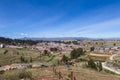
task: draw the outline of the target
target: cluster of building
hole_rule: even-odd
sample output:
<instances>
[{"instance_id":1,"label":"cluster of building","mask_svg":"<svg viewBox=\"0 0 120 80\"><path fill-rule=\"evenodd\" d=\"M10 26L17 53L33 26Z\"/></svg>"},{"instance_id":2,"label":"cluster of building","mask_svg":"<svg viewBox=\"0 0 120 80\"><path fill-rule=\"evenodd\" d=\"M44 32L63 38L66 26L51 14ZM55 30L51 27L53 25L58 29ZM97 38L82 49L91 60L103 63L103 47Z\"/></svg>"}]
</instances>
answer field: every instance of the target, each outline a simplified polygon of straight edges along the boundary
<instances>
[{"instance_id":1,"label":"cluster of building","mask_svg":"<svg viewBox=\"0 0 120 80\"><path fill-rule=\"evenodd\" d=\"M16 69L22 69L30 67L30 64L10 64L12 65L7 65L0 67L0 71L4 71Z\"/></svg>"},{"instance_id":2,"label":"cluster of building","mask_svg":"<svg viewBox=\"0 0 120 80\"><path fill-rule=\"evenodd\" d=\"M42 43L38 43L36 46L37 49L42 52L45 50L46 50L51 53L52 53L51 48L57 48L57 50L61 53L67 53L71 52L74 48L79 48L80 46L81 45L76 45L72 43L71 44L59 43L51 42L47 43L43 42Z\"/></svg>"},{"instance_id":3,"label":"cluster of building","mask_svg":"<svg viewBox=\"0 0 120 80\"><path fill-rule=\"evenodd\" d=\"M102 53L113 54L120 53L120 46L111 46L106 45L102 46L98 49L100 50L96 50L94 51L98 53Z\"/></svg>"},{"instance_id":4,"label":"cluster of building","mask_svg":"<svg viewBox=\"0 0 120 80\"><path fill-rule=\"evenodd\" d=\"M48 67L52 66L52 64L45 62L40 63L42 62L37 62L39 63L34 63L20 64L15 64L7 65L0 67L0 71L6 71L10 70L19 69L32 68L44 67Z\"/></svg>"},{"instance_id":5,"label":"cluster of building","mask_svg":"<svg viewBox=\"0 0 120 80\"><path fill-rule=\"evenodd\" d=\"M9 45L0 44L0 48L24 48L21 46Z\"/></svg>"}]
</instances>

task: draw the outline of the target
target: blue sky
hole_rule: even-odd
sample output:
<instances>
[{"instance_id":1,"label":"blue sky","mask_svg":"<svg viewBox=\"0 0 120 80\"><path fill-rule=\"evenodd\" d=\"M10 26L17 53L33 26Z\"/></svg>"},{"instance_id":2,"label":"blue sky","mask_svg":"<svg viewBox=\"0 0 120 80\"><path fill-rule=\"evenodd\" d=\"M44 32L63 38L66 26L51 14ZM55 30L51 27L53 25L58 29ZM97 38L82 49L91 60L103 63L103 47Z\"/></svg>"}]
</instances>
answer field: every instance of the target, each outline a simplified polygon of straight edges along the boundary
<instances>
[{"instance_id":1,"label":"blue sky","mask_svg":"<svg viewBox=\"0 0 120 80\"><path fill-rule=\"evenodd\" d=\"M101 38L120 37L120 0L0 0L0 36L15 38L26 37L82 37Z\"/></svg>"}]
</instances>

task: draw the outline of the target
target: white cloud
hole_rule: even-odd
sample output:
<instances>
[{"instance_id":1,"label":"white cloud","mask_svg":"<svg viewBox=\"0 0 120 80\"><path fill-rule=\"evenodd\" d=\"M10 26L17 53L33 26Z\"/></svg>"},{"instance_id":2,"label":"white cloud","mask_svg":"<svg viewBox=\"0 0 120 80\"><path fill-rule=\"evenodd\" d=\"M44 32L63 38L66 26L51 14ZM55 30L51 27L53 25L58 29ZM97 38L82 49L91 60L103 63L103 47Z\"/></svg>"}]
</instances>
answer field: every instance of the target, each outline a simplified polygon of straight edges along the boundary
<instances>
[{"instance_id":1,"label":"white cloud","mask_svg":"<svg viewBox=\"0 0 120 80\"><path fill-rule=\"evenodd\" d=\"M24 33L20 33L21 36L28 36L28 34Z\"/></svg>"},{"instance_id":2,"label":"white cloud","mask_svg":"<svg viewBox=\"0 0 120 80\"><path fill-rule=\"evenodd\" d=\"M72 31L71 32L71 33L75 33L77 35L81 35L91 37L99 37L97 36L102 37L110 37L114 36L115 38L114 34L115 35L119 36L117 35L120 34L119 30L120 28L119 29L120 23L120 19L112 19L114 20L110 20L103 22L97 23L90 25L82 27L84 28L75 29Z\"/></svg>"}]
</instances>

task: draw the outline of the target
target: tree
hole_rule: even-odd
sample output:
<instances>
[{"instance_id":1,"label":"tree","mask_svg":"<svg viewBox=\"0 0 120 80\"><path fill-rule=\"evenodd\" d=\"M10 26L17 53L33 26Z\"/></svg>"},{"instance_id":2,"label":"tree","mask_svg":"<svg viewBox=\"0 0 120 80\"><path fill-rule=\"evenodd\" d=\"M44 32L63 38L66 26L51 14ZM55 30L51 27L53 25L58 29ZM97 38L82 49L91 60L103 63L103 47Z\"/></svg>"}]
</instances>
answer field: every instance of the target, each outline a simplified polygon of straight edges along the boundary
<instances>
[{"instance_id":1,"label":"tree","mask_svg":"<svg viewBox=\"0 0 120 80\"><path fill-rule=\"evenodd\" d=\"M45 49L43 52L44 55L47 55L48 53L47 49L46 51Z\"/></svg>"},{"instance_id":2,"label":"tree","mask_svg":"<svg viewBox=\"0 0 120 80\"><path fill-rule=\"evenodd\" d=\"M26 58L21 56L20 59L22 63L28 63L28 60L26 59L24 59Z\"/></svg>"},{"instance_id":3,"label":"tree","mask_svg":"<svg viewBox=\"0 0 120 80\"><path fill-rule=\"evenodd\" d=\"M4 74L4 72L6 71L2 70L1 69L0 74Z\"/></svg>"},{"instance_id":4,"label":"tree","mask_svg":"<svg viewBox=\"0 0 120 80\"><path fill-rule=\"evenodd\" d=\"M0 43L11 45L11 44L14 45L19 45L17 44L25 45L25 44L29 45L33 45L38 43L38 41L28 40L15 39L6 38L2 37L0 37Z\"/></svg>"},{"instance_id":5,"label":"tree","mask_svg":"<svg viewBox=\"0 0 120 80\"><path fill-rule=\"evenodd\" d=\"M24 57L21 56L20 58L21 62L25 62L25 61Z\"/></svg>"},{"instance_id":6,"label":"tree","mask_svg":"<svg viewBox=\"0 0 120 80\"><path fill-rule=\"evenodd\" d=\"M92 68L93 69L97 70L97 66L93 60L91 58L88 62L88 67Z\"/></svg>"},{"instance_id":7,"label":"tree","mask_svg":"<svg viewBox=\"0 0 120 80\"><path fill-rule=\"evenodd\" d=\"M77 55L75 48L72 52L71 50L70 57L71 55L71 59L72 59L76 58L78 54Z\"/></svg>"},{"instance_id":8,"label":"tree","mask_svg":"<svg viewBox=\"0 0 120 80\"><path fill-rule=\"evenodd\" d=\"M70 54L71 58L71 59L75 59L84 54L83 49L81 48L76 49L72 50Z\"/></svg>"},{"instance_id":9,"label":"tree","mask_svg":"<svg viewBox=\"0 0 120 80\"><path fill-rule=\"evenodd\" d=\"M55 52L59 50L56 48L50 48L50 51L54 51Z\"/></svg>"},{"instance_id":10,"label":"tree","mask_svg":"<svg viewBox=\"0 0 120 80\"><path fill-rule=\"evenodd\" d=\"M27 63L28 63L28 62L27 58L24 62Z\"/></svg>"},{"instance_id":11,"label":"tree","mask_svg":"<svg viewBox=\"0 0 120 80\"><path fill-rule=\"evenodd\" d=\"M113 46L116 46L116 43L114 43Z\"/></svg>"},{"instance_id":12,"label":"tree","mask_svg":"<svg viewBox=\"0 0 120 80\"><path fill-rule=\"evenodd\" d=\"M94 43L97 45L98 45L98 42Z\"/></svg>"},{"instance_id":13,"label":"tree","mask_svg":"<svg viewBox=\"0 0 120 80\"><path fill-rule=\"evenodd\" d=\"M68 61L69 59L67 56L63 55L62 60L64 63Z\"/></svg>"},{"instance_id":14,"label":"tree","mask_svg":"<svg viewBox=\"0 0 120 80\"><path fill-rule=\"evenodd\" d=\"M102 64L99 60L99 66L98 64L99 71L102 71L103 67L102 69Z\"/></svg>"},{"instance_id":15,"label":"tree","mask_svg":"<svg viewBox=\"0 0 120 80\"><path fill-rule=\"evenodd\" d=\"M4 54L7 54L8 52L8 50L6 50L5 49Z\"/></svg>"},{"instance_id":16,"label":"tree","mask_svg":"<svg viewBox=\"0 0 120 80\"><path fill-rule=\"evenodd\" d=\"M83 48L78 48L77 51L78 54L79 52L79 55L84 55L84 53Z\"/></svg>"},{"instance_id":17,"label":"tree","mask_svg":"<svg viewBox=\"0 0 120 80\"><path fill-rule=\"evenodd\" d=\"M30 57L30 62L32 62L32 57Z\"/></svg>"},{"instance_id":18,"label":"tree","mask_svg":"<svg viewBox=\"0 0 120 80\"><path fill-rule=\"evenodd\" d=\"M73 44L77 45L80 44L76 41L72 41Z\"/></svg>"},{"instance_id":19,"label":"tree","mask_svg":"<svg viewBox=\"0 0 120 80\"><path fill-rule=\"evenodd\" d=\"M19 55L19 52L17 52L17 55Z\"/></svg>"},{"instance_id":20,"label":"tree","mask_svg":"<svg viewBox=\"0 0 120 80\"><path fill-rule=\"evenodd\" d=\"M94 46L90 48L90 51L94 51L95 47Z\"/></svg>"}]
</instances>

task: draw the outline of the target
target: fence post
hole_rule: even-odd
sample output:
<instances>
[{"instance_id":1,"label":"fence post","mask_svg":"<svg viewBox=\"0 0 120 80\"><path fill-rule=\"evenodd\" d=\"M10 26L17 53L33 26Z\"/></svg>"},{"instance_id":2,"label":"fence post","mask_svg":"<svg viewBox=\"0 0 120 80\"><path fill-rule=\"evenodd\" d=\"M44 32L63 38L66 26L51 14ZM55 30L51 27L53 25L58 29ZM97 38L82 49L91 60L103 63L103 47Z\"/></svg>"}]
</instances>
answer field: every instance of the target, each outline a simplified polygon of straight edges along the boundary
<instances>
[{"instance_id":1,"label":"fence post","mask_svg":"<svg viewBox=\"0 0 120 80\"><path fill-rule=\"evenodd\" d=\"M73 80L73 71L71 71L71 80Z\"/></svg>"},{"instance_id":2,"label":"fence post","mask_svg":"<svg viewBox=\"0 0 120 80\"><path fill-rule=\"evenodd\" d=\"M60 72L58 72L58 74L59 80L60 80L61 76L60 77Z\"/></svg>"},{"instance_id":3,"label":"fence post","mask_svg":"<svg viewBox=\"0 0 120 80\"><path fill-rule=\"evenodd\" d=\"M62 78L63 80L63 75L62 77L61 73L60 71L58 75L60 80Z\"/></svg>"},{"instance_id":4,"label":"fence post","mask_svg":"<svg viewBox=\"0 0 120 80\"><path fill-rule=\"evenodd\" d=\"M76 77L74 75L74 80L76 80Z\"/></svg>"}]
</instances>

